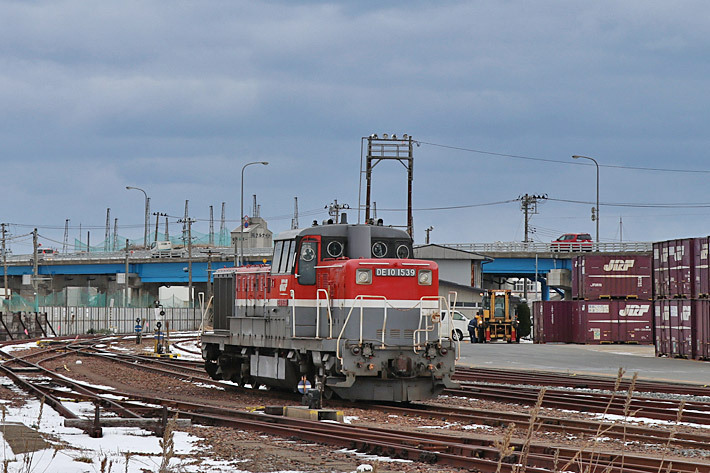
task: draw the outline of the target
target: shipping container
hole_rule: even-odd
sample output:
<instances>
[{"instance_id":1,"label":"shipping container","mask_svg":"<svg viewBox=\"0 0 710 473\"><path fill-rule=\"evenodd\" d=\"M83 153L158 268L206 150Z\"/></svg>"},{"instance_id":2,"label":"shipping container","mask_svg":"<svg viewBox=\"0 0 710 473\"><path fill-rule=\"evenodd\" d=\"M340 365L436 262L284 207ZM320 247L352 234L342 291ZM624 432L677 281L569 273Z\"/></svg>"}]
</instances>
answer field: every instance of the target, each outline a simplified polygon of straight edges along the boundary
<instances>
[{"instance_id":1,"label":"shipping container","mask_svg":"<svg viewBox=\"0 0 710 473\"><path fill-rule=\"evenodd\" d=\"M695 282L693 269L695 265L694 251L695 247L695 239L690 238L686 239L672 240L653 243L653 264L654 294L656 298L663 299L684 298L689 299L695 297Z\"/></svg>"},{"instance_id":2,"label":"shipping container","mask_svg":"<svg viewBox=\"0 0 710 473\"><path fill-rule=\"evenodd\" d=\"M656 346L657 355L664 355L673 357L694 358L693 347L694 317L693 317L695 301L686 299L672 299L670 300L658 300L654 303L657 309L654 309L655 319L655 332L657 341Z\"/></svg>"},{"instance_id":3,"label":"shipping container","mask_svg":"<svg viewBox=\"0 0 710 473\"><path fill-rule=\"evenodd\" d=\"M577 301L536 301L533 305L534 318L533 335L533 343L564 342L568 343L572 341L572 325L575 311L578 305Z\"/></svg>"},{"instance_id":4,"label":"shipping container","mask_svg":"<svg viewBox=\"0 0 710 473\"><path fill-rule=\"evenodd\" d=\"M596 344L605 343L620 343L653 344L653 316L652 303L648 301L602 300L595 301L580 301L573 328L573 340L578 343Z\"/></svg>"},{"instance_id":5,"label":"shipping container","mask_svg":"<svg viewBox=\"0 0 710 473\"><path fill-rule=\"evenodd\" d=\"M694 318L693 341L693 358L703 360L710 360L710 300L706 299L694 300L693 320Z\"/></svg>"},{"instance_id":6,"label":"shipping container","mask_svg":"<svg viewBox=\"0 0 710 473\"><path fill-rule=\"evenodd\" d=\"M693 289L694 297L699 298L710 298L710 270L708 254L710 237L694 238L694 266L693 270L694 274L694 287Z\"/></svg>"},{"instance_id":7,"label":"shipping container","mask_svg":"<svg viewBox=\"0 0 710 473\"><path fill-rule=\"evenodd\" d=\"M576 299L594 300L599 299L630 299L649 300L653 299L652 264L651 257L647 255L579 255L572 261L572 297Z\"/></svg>"}]
</instances>

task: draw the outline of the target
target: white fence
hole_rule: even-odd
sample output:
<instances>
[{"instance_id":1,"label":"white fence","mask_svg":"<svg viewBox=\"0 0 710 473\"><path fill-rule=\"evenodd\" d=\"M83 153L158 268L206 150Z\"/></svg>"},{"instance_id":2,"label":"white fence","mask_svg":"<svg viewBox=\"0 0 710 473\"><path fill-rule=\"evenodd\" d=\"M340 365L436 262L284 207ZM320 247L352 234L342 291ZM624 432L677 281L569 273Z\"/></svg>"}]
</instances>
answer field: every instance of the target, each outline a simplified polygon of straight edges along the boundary
<instances>
[{"instance_id":1,"label":"white fence","mask_svg":"<svg viewBox=\"0 0 710 473\"><path fill-rule=\"evenodd\" d=\"M199 330L202 322L200 308L164 308L165 315L161 316L155 308L122 308L100 307L40 307L38 312L46 312L48 321L57 336L67 336L83 334L91 332L129 334L135 332L136 318L140 320L144 327L144 333L151 333L156 327L156 322L161 321L163 331L166 327L166 322L170 331L190 331ZM47 327L47 332L51 335L51 330Z\"/></svg>"}]
</instances>

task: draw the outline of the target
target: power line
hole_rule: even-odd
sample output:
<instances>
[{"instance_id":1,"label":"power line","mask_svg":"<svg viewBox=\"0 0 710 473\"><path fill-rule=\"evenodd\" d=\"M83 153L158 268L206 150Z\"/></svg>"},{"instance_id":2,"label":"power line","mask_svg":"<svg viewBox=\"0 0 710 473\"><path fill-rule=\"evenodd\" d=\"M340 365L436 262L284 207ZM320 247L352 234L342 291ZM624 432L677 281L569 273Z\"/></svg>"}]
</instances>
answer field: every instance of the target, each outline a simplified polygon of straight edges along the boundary
<instances>
[{"instance_id":1,"label":"power line","mask_svg":"<svg viewBox=\"0 0 710 473\"><path fill-rule=\"evenodd\" d=\"M517 159L568 165L586 166L590 166L591 164L572 161L552 159L501 153L468 148L434 143L422 141L416 141L418 143L435 147L480 154ZM661 168L632 166L604 164L599 164L599 167L618 169L646 171L663 172L688 173L705 173L710 174L710 170L693 170L683 169Z\"/></svg>"}]
</instances>

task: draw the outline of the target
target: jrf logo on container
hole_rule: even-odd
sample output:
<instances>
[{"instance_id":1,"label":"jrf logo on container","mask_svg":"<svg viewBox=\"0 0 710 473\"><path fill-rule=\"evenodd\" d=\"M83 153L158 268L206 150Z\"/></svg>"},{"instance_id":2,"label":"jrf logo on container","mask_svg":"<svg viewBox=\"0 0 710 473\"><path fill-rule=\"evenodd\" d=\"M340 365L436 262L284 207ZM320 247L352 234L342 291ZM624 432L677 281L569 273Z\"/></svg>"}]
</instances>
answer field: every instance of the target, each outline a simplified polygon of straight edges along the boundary
<instances>
[{"instance_id":1,"label":"jrf logo on container","mask_svg":"<svg viewBox=\"0 0 710 473\"><path fill-rule=\"evenodd\" d=\"M607 264L603 266L603 271L627 271L634 266L635 260L631 259L632 260L612 259Z\"/></svg>"},{"instance_id":2,"label":"jrf logo on container","mask_svg":"<svg viewBox=\"0 0 710 473\"><path fill-rule=\"evenodd\" d=\"M635 317L639 317L644 315L648 312L650 308L650 304L641 305L639 304L629 304L624 308L619 311L619 316L626 317L624 316Z\"/></svg>"}]
</instances>

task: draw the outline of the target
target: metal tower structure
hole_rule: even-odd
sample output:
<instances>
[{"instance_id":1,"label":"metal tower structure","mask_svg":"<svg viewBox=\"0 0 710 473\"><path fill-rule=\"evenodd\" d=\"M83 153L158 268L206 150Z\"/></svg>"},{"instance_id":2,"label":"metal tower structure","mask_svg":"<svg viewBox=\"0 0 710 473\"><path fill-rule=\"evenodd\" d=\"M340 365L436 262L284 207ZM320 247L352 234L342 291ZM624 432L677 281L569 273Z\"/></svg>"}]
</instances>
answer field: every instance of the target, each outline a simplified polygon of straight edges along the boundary
<instances>
[{"instance_id":1,"label":"metal tower structure","mask_svg":"<svg viewBox=\"0 0 710 473\"><path fill-rule=\"evenodd\" d=\"M399 162L404 166L407 171L408 190L407 201L407 222L406 226L408 234L413 237L412 187L413 183L413 148L414 142L411 136L404 134L400 139L394 133L391 136L385 133L381 138L374 134L362 139L367 139L367 151L365 167L366 189L365 216L365 222L370 224L374 219L371 215L372 189L372 172L375 166L384 160L394 160ZM359 202L358 208L361 208L361 203ZM363 172L361 166L361 178Z\"/></svg>"},{"instance_id":2,"label":"metal tower structure","mask_svg":"<svg viewBox=\"0 0 710 473\"><path fill-rule=\"evenodd\" d=\"M117 245L118 245L117 241L118 235L117 230L117 226L118 218L115 218L114 221L113 240L113 244L112 251L117 251Z\"/></svg>"},{"instance_id":3,"label":"metal tower structure","mask_svg":"<svg viewBox=\"0 0 710 473\"><path fill-rule=\"evenodd\" d=\"M111 235L110 208L107 208L106 217L105 229L104 252L108 252L110 247L109 245L110 243L110 239Z\"/></svg>"},{"instance_id":4,"label":"metal tower structure","mask_svg":"<svg viewBox=\"0 0 710 473\"><path fill-rule=\"evenodd\" d=\"M68 231L69 223L70 219L66 219L65 222L64 235L63 240L62 253L66 253L68 248Z\"/></svg>"},{"instance_id":5,"label":"metal tower structure","mask_svg":"<svg viewBox=\"0 0 710 473\"><path fill-rule=\"evenodd\" d=\"M224 242L226 234L226 229L225 208L225 202L222 202L221 207L220 231L220 245L224 244Z\"/></svg>"},{"instance_id":6,"label":"metal tower structure","mask_svg":"<svg viewBox=\"0 0 710 473\"><path fill-rule=\"evenodd\" d=\"M294 212L291 224L291 229L297 229L299 228L298 215L298 198L294 196Z\"/></svg>"},{"instance_id":7,"label":"metal tower structure","mask_svg":"<svg viewBox=\"0 0 710 473\"><path fill-rule=\"evenodd\" d=\"M214 222L213 207L211 204L209 207L209 244L210 246L214 246Z\"/></svg>"}]
</instances>

